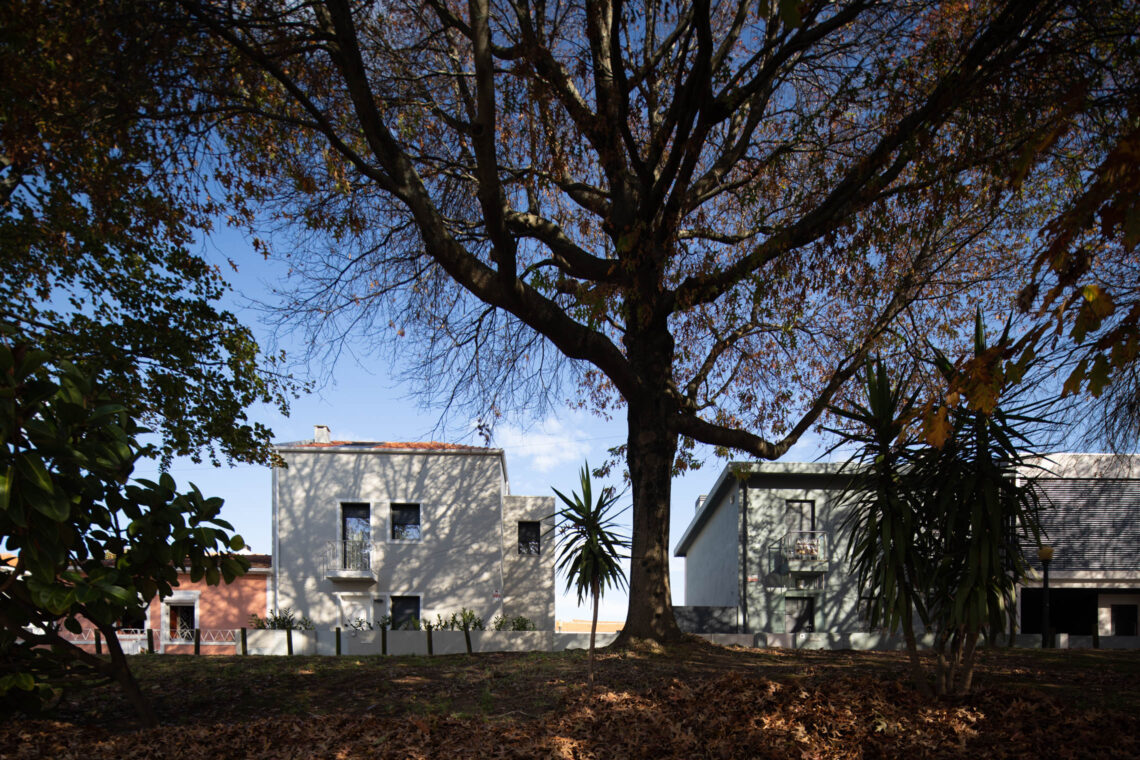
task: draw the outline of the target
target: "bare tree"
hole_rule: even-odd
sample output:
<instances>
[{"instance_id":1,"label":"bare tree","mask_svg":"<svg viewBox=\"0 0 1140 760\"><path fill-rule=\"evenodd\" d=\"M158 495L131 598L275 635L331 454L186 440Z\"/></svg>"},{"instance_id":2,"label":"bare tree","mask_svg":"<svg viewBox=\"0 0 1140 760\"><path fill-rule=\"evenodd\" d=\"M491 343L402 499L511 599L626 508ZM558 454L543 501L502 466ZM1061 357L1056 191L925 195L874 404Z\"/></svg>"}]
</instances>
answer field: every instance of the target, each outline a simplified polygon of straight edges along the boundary
<instances>
[{"instance_id":1,"label":"bare tree","mask_svg":"<svg viewBox=\"0 0 1140 760\"><path fill-rule=\"evenodd\" d=\"M191 64L196 102L218 130L217 174L241 213L270 212L293 236L289 257L302 279L284 307L318 342L394 351L411 362L446 404L467 404L487 421L503 410L558 402L559 382L574 380L582 401L602 410L623 408L629 427L625 451L633 497L632 570L625 636L666 640L680 635L671 612L668 567L671 471L695 442L777 459L812 425L873 348L917 334L954 337L978 302L991 309L1008 304L1005 284L1029 236L1047 215L1050 192L1074 166L1039 159L1014 194L1008 168L1053 122L1066 87L1064 55L1080 31L1060 3L694 2L595 0L216 2L181 0L180 6L207 34Z\"/></svg>"}]
</instances>

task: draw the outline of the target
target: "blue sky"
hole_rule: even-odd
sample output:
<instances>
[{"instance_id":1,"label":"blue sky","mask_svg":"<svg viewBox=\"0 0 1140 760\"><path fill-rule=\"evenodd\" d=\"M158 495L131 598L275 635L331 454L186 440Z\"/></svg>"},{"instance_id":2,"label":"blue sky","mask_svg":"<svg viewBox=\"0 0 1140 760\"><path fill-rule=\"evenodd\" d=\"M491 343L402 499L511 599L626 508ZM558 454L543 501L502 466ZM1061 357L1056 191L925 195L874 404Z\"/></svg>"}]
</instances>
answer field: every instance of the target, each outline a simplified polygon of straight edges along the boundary
<instances>
[{"instance_id":1,"label":"blue sky","mask_svg":"<svg viewBox=\"0 0 1140 760\"><path fill-rule=\"evenodd\" d=\"M315 366L306 369L312 376L335 378L292 403L289 418L270 407L258 406L249 411L252 419L270 426L277 442L312 439L314 424L328 425L334 439L408 441L450 439L439 433L439 411L420 409L410 396L412 389L392 380L388 358L344 354L335 367ZM511 493L553 496L552 487L568 494L578 486L578 471L586 459L594 466L604 462L609 448L626 441L625 418L607 420L568 405L549 416L522 424L497 425L491 445L505 450ZM257 553L271 552L271 478L269 468L246 465L216 468L206 464L176 459L170 471L181 487L193 482L207 495L225 498L224 517ZM270 288L280 284L286 270L283 262L263 260L240 235L225 229L202 247L207 259L217 264L234 288L227 303L266 345L270 334L255 303L271 300ZM674 479L672 486L671 551L692 518L696 499L711 488L725 462L709 455L703 468ZM565 578L557 578L556 616L560 620L590 617L589 605L578 606L575 596L564 594ZM612 590L602 601L600 618L623 621L627 602L626 594ZM670 564L674 604L684 604L684 561L674 558ZM813 437L797 446L784 458L790 461L815 459L819 454L818 440ZM296 356L302 347L290 344L290 335L277 334L281 346ZM450 430L465 430L470 421L452 418L447 421ZM139 467L136 477L151 477L156 468ZM621 488L620 472L605 482ZM231 270L228 260L238 266L237 274Z\"/></svg>"}]
</instances>

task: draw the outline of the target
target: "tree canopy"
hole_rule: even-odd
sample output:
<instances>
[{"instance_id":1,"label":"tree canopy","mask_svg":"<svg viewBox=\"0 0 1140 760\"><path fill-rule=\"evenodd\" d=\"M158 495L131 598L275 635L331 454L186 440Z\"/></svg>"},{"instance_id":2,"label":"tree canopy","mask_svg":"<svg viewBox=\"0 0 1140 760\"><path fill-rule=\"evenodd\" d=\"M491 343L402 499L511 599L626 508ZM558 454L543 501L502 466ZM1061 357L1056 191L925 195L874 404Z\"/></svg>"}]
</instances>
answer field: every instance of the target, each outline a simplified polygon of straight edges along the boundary
<instances>
[{"instance_id":1,"label":"tree canopy","mask_svg":"<svg viewBox=\"0 0 1140 760\"><path fill-rule=\"evenodd\" d=\"M927 336L967 344L972 310L1009 308L1036 232L1065 201L1098 154L1074 152L1082 130L1054 139L1071 117L1075 92L1069 73L1111 19L1101 4L1033 3L716 2L528 1L242 3L183 0L177 4L204 34L188 57L199 113L208 114L231 203L268 213L291 232L289 257L301 279L284 310L309 328L314 344L353 338L412 362L446 404L468 404L482 419L558 400L562 380L573 380L579 400L603 411L624 409L629 431L625 454L634 498L628 636L675 637L667 567L670 474L696 443L776 459L807 431L872 350ZM1110 64L1080 69L1107 81L1114 73ZM1120 115L1107 106L1098 113L1110 123Z\"/></svg>"},{"instance_id":2,"label":"tree canopy","mask_svg":"<svg viewBox=\"0 0 1140 760\"><path fill-rule=\"evenodd\" d=\"M152 600L171 595L180 568L210 584L228 581L248 570L248 560L229 552L244 548L241 536L231 536L232 526L218 517L223 500L206 498L195 488L179 494L171 476L164 474L158 482L129 480L137 459L151 452L137 443L140 427L100 381L65 362L59 362L7 327L0 334L0 534L6 554L0 566L0 696L19 694L22 708L52 698L62 685L77 679L106 679L120 682L144 721L154 724L154 713L134 681L115 633L120 620L140 618ZM109 660L90 654L64 637L64 629L79 632L82 619L94 624L108 643Z\"/></svg>"},{"instance_id":3,"label":"tree canopy","mask_svg":"<svg viewBox=\"0 0 1140 760\"><path fill-rule=\"evenodd\" d=\"M186 155L199 144L191 124L153 121L159 110L179 110L179 92L169 85L182 74L176 60L187 28L170 22L170 5L119 0L50 4L21 0L0 7L0 66L6 77L0 92L0 304L0 318L34 339L38 346L83 368L102 371L120 401L127 403L162 437L161 454L167 459L177 454L265 462L271 431L247 419L245 408L258 401L284 407L288 386L259 352L250 331L218 303L227 290L221 274L194 250L220 211Z\"/></svg>"}]
</instances>

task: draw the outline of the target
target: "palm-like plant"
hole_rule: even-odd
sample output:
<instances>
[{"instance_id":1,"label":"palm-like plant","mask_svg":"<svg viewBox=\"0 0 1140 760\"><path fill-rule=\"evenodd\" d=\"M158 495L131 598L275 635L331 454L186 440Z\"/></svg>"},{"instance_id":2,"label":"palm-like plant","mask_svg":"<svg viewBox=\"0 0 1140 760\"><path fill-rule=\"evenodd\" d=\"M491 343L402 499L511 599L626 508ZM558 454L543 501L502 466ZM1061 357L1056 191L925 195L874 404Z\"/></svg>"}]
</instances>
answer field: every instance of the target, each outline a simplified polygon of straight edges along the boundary
<instances>
[{"instance_id":1,"label":"palm-like plant","mask_svg":"<svg viewBox=\"0 0 1140 760\"><path fill-rule=\"evenodd\" d=\"M1022 546L1038 544L1040 532L1038 495L1021 476L1030 468L1031 434L1049 421L1034 414L1036 405L1018 399L1025 391L1008 372L994 373L982 391L963 401L959 390L971 381L970 374L934 349L934 364L957 402L944 401L922 442L913 425L921 410L906 371L893 382L881 361L866 370L866 403L853 402L830 411L850 424L834 431L844 444L855 444L854 471L844 499L852 510L843 527L849 536L848 551L863 595L870 597L867 609L869 623L895 631L901 628L907 641L915 684L924 693L932 692L916 652L915 617L935 632L937 694L969 692L977 644L982 631L998 632L1012 622L1014 591L1028 571ZM975 325L974 361L982 362L989 354L980 314ZM1009 344L1008 327L997 345Z\"/></svg>"},{"instance_id":2,"label":"palm-like plant","mask_svg":"<svg viewBox=\"0 0 1140 760\"><path fill-rule=\"evenodd\" d=\"M1038 545L1041 536L1039 495L1025 475L1035 467L1030 465L1034 445L1030 435L1051 423L1038 413L1041 403L1021 399L1018 387L1003 373L996 374L981 403L970 401L950 411L951 435L941 448L930 450L925 464L927 488L937 533L942 537L942 549L932 566L930 614L938 629L935 646L939 661L937 691L967 693L971 687L977 641L983 629L996 633L1013 624L1016 587L1030 571L1022 547ZM935 363L951 388L965 386L970 378L937 351ZM976 318L974 356L977 361L988 352L984 327L980 315ZM1008 327L999 340L999 345L1009 344Z\"/></svg>"},{"instance_id":3,"label":"palm-like plant","mask_svg":"<svg viewBox=\"0 0 1140 760\"><path fill-rule=\"evenodd\" d=\"M842 528L849 537L848 554L867 602L865 613L870 626L903 631L915 685L924 694L931 693L918 656L915 615L924 623L929 622L925 603L930 547L924 545L929 534L922 503L919 461L922 453L915 441L907 436L907 428L917 411L917 394L904 379L893 383L882 360L867 365L864 375L865 403L852 402L847 407L831 407L832 414L850 423L842 429L831 429L844 444L854 445L857 451L849 463L853 473L842 498L850 510Z\"/></svg>"},{"instance_id":4,"label":"palm-like plant","mask_svg":"<svg viewBox=\"0 0 1140 760\"><path fill-rule=\"evenodd\" d=\"M593 688L596 629L600 597L611 587L626 588L626 574L619 561L627 556L622 553L631 544L617 529L616 520L622 510L614 511L620 497L611 486L603 488L595 500L587 461L580 472L581 493L574 492L568 497L556 489L552 489L565 506L557 513L560 547L557 565L558 572L565 573L567 580L566 590L576 589L579 604L583 603L588 596L592 597L593 605L589 650L588 681L591 692Z\"/></svg>"}]
</instances>

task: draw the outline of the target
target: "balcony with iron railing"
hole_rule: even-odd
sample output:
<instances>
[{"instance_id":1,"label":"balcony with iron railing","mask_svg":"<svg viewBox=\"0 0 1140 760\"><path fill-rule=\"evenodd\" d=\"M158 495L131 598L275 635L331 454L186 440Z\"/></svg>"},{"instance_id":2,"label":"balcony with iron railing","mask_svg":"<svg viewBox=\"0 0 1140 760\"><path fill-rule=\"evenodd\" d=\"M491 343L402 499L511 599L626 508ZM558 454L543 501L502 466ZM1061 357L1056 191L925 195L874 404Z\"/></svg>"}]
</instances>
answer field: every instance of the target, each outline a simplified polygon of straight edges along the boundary
<instances>
[{"instance_id":1,"label":"balcony with iron railing","mask_svg":"<svg viewBox=\"0 0 1140 760\"><path fill-rule=\"evenodd\" d=\"M374 579L372 570L374 546L371 542L363 541L328 541L326 544L324 560L326 578L336 580L370 580Z\"/></svg>"},{"instance_id":2,"label":"balcony with iron railing","mask_svg":"<svg viewBox=\"0 0 1140 760\"><path fill-rule=\"evenodd\" d=\"M826 572L829 564L828 537L827 533L822 531L795 531L787 533L782 540L782 550L790 572Z\"/></svg>"}]
</instances>

